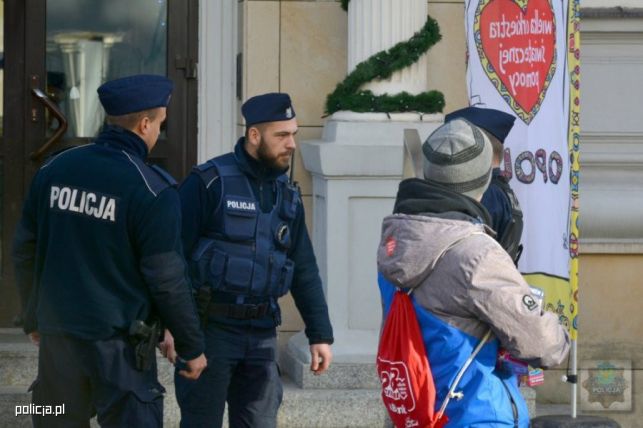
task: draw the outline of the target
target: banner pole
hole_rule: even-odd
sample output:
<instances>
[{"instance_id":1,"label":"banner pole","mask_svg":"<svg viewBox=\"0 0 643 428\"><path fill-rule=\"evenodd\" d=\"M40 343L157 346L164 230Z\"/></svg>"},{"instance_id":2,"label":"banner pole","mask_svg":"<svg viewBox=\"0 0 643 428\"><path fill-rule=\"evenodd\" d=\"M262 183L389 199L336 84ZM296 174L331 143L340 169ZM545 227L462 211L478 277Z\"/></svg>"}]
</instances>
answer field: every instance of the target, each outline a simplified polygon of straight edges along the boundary
<instances>
[{"instance_id":1,"label":"banner pole","mask_svg":"<svg viewBox=\"0 0 643 428\"><path fill-rule=\"evenodd\" d=\"M573 339L571 345L571 371L572 379L574 380L571 384L571 416L574 420L577 416L577 395L578 387L577 378L577 340Z\"/></svg>"}]
</instances>

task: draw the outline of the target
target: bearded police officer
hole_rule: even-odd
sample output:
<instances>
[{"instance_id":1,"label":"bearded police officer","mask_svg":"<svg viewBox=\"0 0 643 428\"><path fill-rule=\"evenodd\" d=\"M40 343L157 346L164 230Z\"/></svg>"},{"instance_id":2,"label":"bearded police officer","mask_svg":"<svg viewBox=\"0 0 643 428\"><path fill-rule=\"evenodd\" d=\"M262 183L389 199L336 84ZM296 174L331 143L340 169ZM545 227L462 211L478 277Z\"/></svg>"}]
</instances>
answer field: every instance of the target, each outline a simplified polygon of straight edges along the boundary
<instances>
[{"instance_id":1,"label":"bearded police officer","mask_svg":"<svg viewBox=\"0 0 643 428\"><path fill-rule=\"evenodd\" d=\"M25 330L39 346L38 376L32 387L34 405L65 405L65 414L46 418L34 416L34 426L61 427L87 426L90 418L95 412L102 427L160 427L163 421L163 388L157 381L155 351L161 323L175 334L178 354L188 362L183 376L197 378L206 365L203 340L182 254L180 236L180 203L174 180L162 169L145 164L147 155L157 142L173 86L166 77L151 75L138 75L107 82L98 89L99 98L107 114L107 125L93 143L64 151L47 161L34 177L15 236L14 258L21 295L29 297L24 304Z\"/></svg>"},{"instance_id":2,"label":"bearded police officer","mask_svg":"<svg viewBox=\"0 0 643 428\"><path fill-rule=\"evenodd\" d=\"M285 174L296 147L297 123L289 95L281 93L270 93L251 98L241 107L246 123L246 135L237 142L233 152L215 158L195 168L180 188L183 216L184 248L191 258L191 272L199 309L204 321L209 369L195 382L176 377L176 394L181 410L183 427L221 426L226 400L230 427L274 427L282 396L282 388L276 363L276 328L280 323L280 310L277 299L290 291L306 325L312 359L311 370L317 374L324 372L331 362L332 331L317 265L305 224L303 207L299 191L289 183Z\"/></svg>"},{"instance_id":3,"label":"bearded police officer","mask_svg":"<svg viewBox=\"0 0 643 428\"><path fill-rule=\"evenodd\" d=\"M509 185L509 181L503 174L500 167L504 154L503 144L513 125L516 118L512 115L496 109L473 107L468 107L445 115L445 122L460 118L466 120L482 129L491 141L493 150L492 167L492 180L482 198L481 202L491 215L493 228L497 234L496 239L517 264L522 251L521 239L523 227L523 215L517 197Z\"/></svg>"}]
</instances>

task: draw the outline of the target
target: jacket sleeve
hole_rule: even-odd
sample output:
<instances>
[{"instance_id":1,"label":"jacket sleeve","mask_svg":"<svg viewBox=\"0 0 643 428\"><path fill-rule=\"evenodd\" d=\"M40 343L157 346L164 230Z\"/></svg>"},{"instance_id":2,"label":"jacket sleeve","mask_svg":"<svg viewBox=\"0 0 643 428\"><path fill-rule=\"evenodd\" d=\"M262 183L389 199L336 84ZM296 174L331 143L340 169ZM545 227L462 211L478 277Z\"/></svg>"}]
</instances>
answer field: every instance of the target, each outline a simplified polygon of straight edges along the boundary
<instances>
[{"instance_id":1,"label":"jacket sleeve","mask_svg":"<svg viewBox=\"0 0 643 428\"><path fill-rule=\"evenodd\" d=\"M199 176L192 172L184 181L179 189L182 217L182 242L186 257L191 255L192 251L203 231L208 218L208 213L212 212L214 208L212 205L212 196Z\"/></svg>"},{"instance_id":2,"label":"jacket sleeve","mask_svg":"<svg viewBox=\"0 0 643 428\"><path fill-rule=\"evenodd\" d=\"M13 244L13 259L16 278L16 282L21 300L23 323L23 330L28 334L38 330L36 316L37 295L36 278L36 261L37 219L36 183L37 175L33 180L30 190L23 206L22 216L16 228Z\"/></svg>"},{"instance_id":3,"label":"jacket sleeve","mask_svg":"<svg viewBox=\"0 0 643 428\"><path fill-rule=\"evenodd\" d=\"M295 267L291 292L297 307L305 323L305 332L310 344L324 343L333 344L333 332L328 313L328 309L316 260L305 223L305 216L303 208L303 204L299 204L296 218L293 224L293 245L289 252L289 257L295 262Z\"/></svg>"},{"instance_id":4,"label":"jacket sleeve","mask_svg":"<svg viewBox=\"0 0 643 428\"><path fill-rule=\"evenodd\" d=\"M470 292L471 306L475 315L489 325L501 344L505 348L515 357L526 361L536 367L548 367L560 364L569 352L570 342L567 330L560 324L556 315L550 312L542 313L528 285L515 267L507 253L494 243L480 257L472 275Z\"/></svg>"},{"instance_id":5,"label":"jacket sleeve","mask_svg":"<svg viewBox=\"0 0 643 428\"><path fill-rule=\"evenodd\" d=\"M179 197L176 189L170 187L161 192L153 201L139 222L137 230L137 244L140 256L140 270L148 286L155 308L163 322L174 336L177 352L182 358L189 360L199 356L204 350L204 341L191 290L184 258L182 252L180 233L181 227L181 217Z\"/></svg>"}]
</instances>

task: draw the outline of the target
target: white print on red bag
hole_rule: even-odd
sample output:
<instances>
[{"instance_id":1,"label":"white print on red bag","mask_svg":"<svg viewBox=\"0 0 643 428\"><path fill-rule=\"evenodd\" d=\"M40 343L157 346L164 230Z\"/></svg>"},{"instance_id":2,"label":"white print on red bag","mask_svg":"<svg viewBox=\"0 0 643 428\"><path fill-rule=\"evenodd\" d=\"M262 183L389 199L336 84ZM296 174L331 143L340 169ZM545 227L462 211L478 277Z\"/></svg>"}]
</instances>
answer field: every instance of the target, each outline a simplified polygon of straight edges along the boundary
<instances>
[{"instance_id":1,"label":"white print on red bag","mask_svg":"<svg viewBox=\"0 0 643 428\"><path fill-rule=\"evenodd\" d=\"M405 428L412 428L419 427L419 423L418 421L407 417L407 418L405 421Z\"/></svg>"},{"instance_id":2,"label":"white print on red bag","mask_svg":"<svg viewBox=\"0 0 643 428\"><path fill-rule=\"evenodd\" d=\"M393 412L399 414L407 414L415 409L415 398L413 395L413 390L409 384L409 372L405 363L400 361L389 361L378 357L380 379L382 386L383 395L389 399L389 409Z\"/></svg>"}]
</instances>

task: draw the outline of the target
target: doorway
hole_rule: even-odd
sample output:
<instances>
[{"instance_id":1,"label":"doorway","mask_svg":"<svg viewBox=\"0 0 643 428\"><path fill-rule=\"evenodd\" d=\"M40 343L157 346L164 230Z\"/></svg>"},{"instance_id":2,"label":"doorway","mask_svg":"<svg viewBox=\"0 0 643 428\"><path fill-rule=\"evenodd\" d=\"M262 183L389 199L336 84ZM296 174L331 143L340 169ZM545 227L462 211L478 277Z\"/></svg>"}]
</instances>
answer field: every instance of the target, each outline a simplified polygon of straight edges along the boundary
<instances>
[{"instance_id":1,"label":"doorway","mask_svg":"<svg viewBox=\"0 0 643 428\"><path fill-rule=\"evenodd\" d=\"M11 326L20 311L20 305L14 283L11 256L11 243L15 226L21 215L22 202L34 173L46 157L66 147L88 143L99 132L104 116L95 90L105 81L134 74L159 74L168 76L175 85L165 130L149 160L163 167L179 180L185 176L197 159L197 102L198 0L0 0L3 22L0 43L3 50L0 90L4 89L0 109L3 125L0 129L0 204L2 217L0 232L0 327Z\"/></svg>"}]
</instances>

